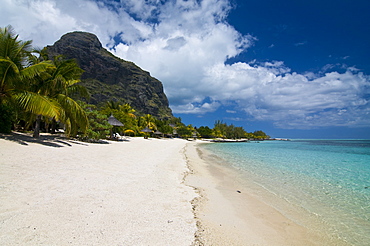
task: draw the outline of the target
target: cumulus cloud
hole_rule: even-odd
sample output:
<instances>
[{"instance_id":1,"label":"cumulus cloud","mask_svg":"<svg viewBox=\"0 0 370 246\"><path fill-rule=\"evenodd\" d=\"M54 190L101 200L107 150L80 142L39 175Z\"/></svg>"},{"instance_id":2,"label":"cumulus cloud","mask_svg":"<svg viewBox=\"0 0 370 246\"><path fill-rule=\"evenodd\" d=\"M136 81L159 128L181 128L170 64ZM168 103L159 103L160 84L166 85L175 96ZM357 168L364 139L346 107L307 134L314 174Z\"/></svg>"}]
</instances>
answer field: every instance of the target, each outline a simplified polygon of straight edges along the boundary
<instances>
[{"instance_id":1,"label":"cumulus cloud","mask_svg":"<svg viewBox=\"0 0 370 246\"><path fill-rule=\"evenodd\" d=\"M64 33L75 31L85 31L95 33L104 45L109 44L114 36L125 29L125 32L131 32L132 39L138 38L142 36L139 25L133 26L131 22L132 17L124 11L115 8L120 6L114 1L106 1L112 4L105 4L101 1L79 0L65 0L61 1L55 0L0 0L0 23L2 27L9 25L13 26L23 40L32 40L35 46L43 46L52 44L60 38Z\"/></svg>"},{"instance_id":2,"label":"cumulus cloud","mask_svg":"<svg viewBox=\"0 0 370 246\"><path fill-rule=\"evenodd\" d=\"M276 126L283 128L311 128L323 126L368 126L370 122L370 79L355 68L341 67L345 72L335 72L337 65L327 64L320 73L297 74L284 65L283 61L272 61L261 63L256 61L227 64L228 59L248 50L257 39L249 35L243 35L225 21L231 8L229 0L184 0L170 1L148 0L95 1L91 0L0 0L1 5L0 16L1 27L11 23L23 39L33 39L37 45L42 46L53 43L65 33L76 30L94 32L109 50L124 59L132 61L162 81L172 109L176 113L204 114L215 111L223 105L235 105L226 112L242 112L249 118L264 121L274 121Z\"/></svg>"}]
</instances>

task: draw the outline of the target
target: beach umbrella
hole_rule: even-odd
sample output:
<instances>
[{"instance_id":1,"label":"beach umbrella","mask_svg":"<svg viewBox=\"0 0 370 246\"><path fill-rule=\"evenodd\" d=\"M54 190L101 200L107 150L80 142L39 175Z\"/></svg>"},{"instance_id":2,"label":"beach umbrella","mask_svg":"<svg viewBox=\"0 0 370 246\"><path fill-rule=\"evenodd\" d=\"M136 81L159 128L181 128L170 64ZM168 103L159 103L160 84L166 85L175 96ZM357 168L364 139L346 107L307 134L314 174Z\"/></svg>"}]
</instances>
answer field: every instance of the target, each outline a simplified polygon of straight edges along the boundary
<instances>
[{"instance_id":1,"label":"beach umbrella","mask_svg":"<svg viewBox=\"0 0 370 246\"><path fill-rule=\"evenodd\" d=\"M129 134L133 133L131 134L135 134L135 131L134 131L130 129L124 131L125 135L129 133Z\"/></svg>"},{"instance_id":2,"label":"beach umbrella","mask_svg":"<svg viewBox=\"0 0 370 246\"><path fill-rule=\"evenodd\" d=\"M140 131L146 133L152 132L152 130L147 127L145 127L145 128Z\"/></svg>"},{"instance_id":3,"label":"beach umbrella","mask_svg":"<svg viewBox=\"0 0 370 246\"><path fill-rule=\"evenodd\" d=\"M144 138L148 138L147 137L146 133L149 133L153 131L147 127L146 127L140 131L145 133Z\"/></svg>"},{"instance_id":4,"label":"beach umbrella","mask_svg":"<svg viewBox=\"0 0 370 246\"><path fill-rule=\"evenodd\" d=\"M114 127L115 126L123 126L125 125L118 120L111 114L111 115L108 119L108 123ZM111 131L111 139L113 139L113 129L109 130Z\"/></svg>"},{"instance_id":5,"label":"beach umbrella","mask_svg":"<svg viewBox=\"0 0 370 246\"><path fill-rule=\"evenodd\" d=\"M157 131L154 132L155 135L163 135L163 133L157 130Z\"/></svg>"},{"instance_id":6,"label":"beach umbrella","mask_svg":"<svg viewBox=\"0 0 370 246\"><path fill-rule=\"evenodd\" d=\"M112 115L108 118L108 123L113 126L123 126L125 125L118 120Z\"/></svg>"}]
</instances>

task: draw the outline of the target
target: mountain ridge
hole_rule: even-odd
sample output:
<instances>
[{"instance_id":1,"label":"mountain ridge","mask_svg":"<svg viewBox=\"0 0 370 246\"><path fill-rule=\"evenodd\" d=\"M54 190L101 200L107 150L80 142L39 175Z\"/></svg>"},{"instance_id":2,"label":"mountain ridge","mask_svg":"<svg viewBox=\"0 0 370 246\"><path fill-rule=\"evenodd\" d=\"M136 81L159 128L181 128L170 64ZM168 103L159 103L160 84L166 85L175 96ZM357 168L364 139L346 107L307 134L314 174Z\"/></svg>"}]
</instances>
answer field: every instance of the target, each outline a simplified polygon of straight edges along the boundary
<instances>
[{"instance_id":1,"label":"mountain ridge","mask_svg":"<svg viewBox=\"0 0 370 246\"><path fill-rule=\"evenodd\" d=\"M91 95L89 103L98 105L109 100L128 103L141 114L150 114L159 118L168 118L173 117L167 97L164 92L162 83L157 79L151 76L149 72L143 70L138 66L132 62L127 61L115 56L103 47L101 43L95 34L77 31L65 34L57 41L52 45L44 47L50 59L55 56L62 55L67 59L75 59L81 68L85 71L82 75L81 80L81 84L85 86Z\"/></svg>"}]
</instances>

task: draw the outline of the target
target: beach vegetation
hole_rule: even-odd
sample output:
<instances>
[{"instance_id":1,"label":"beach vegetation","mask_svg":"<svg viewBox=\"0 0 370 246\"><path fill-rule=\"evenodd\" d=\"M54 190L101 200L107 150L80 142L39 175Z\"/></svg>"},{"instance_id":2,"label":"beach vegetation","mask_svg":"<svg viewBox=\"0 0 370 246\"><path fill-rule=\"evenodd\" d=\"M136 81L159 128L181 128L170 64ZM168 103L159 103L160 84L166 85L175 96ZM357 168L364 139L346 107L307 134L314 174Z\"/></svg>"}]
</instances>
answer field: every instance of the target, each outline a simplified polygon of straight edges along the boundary
<instances>
[{"instance_id":1,"label":"beach vegetation","mask_svg":"<svg viewBox=\"0 0 370 246\"><path fill-rule=\"evenodd\" d=\"M74 60L65 60L59 55L49 62L54 66L51 66L44 72L31 81L29 90L42 96L48 100L59 109L59 121L63 122L65 129L66 136L76 136L79 131L83 133L88 129L88 120L84 110L71 96L78 94L84 97L88 98L88 93L85 87L80 85L80 78L83 72L83 71ZM36 118L36 123L34 129L34 137L38 137L40 130L40 122L42 118L42 114L38 114ZM54 133L57 120L55 116L51 118L44 117L44 121L49 122L51 121L52 131ZM43 60L48 58L43 56L42 52L39 52L39 57L33 60Z\"/></svg>"},{"instance_id":2,"label":"beach vegetation","mask_svg":"<svg viewBox=\"0 0 370 246\"><path fill-rule=\"evenodd\" d=\"M198 128L197 131L202 138L211 138L215 137L213 135L213 130L207 126L202 126Z\"/></svg>"},{"instance_id":3,"label":"beach vegetation","mask_svg":"<svg viewBox=\"0 0 370 246\"><path fill-rule=\"evenodd\" d=\"M261 130L257 130L259 131L254 131L252 135L253 135L253 138L258 139L267 139L271 137L269 136L264 132Z\"/></svg>"},{"instance_id":4,"label":"beach vegetation","mask_svg":"<svg viewBox=\"0 0 370 246\"><path fill-rule=\"evenodd\" d=\"M138 119L136 115L136 110L132 108L130 104L111 100L106 102L106 103L101 109L102 114L106 115L107 119L110 115L112 115L123 124L123 126L115 127L114 128L115 131L120 134L125 134L126 131L130 130L130 135L137 135L140 131L138 124Z\"/></svg>"},{"instance_id":5,"label":"beach vegetation","mask_svg":"<svg viewBox=\"0 0 370 246\"><path fill-rule=\"evenodd\" d=\"M79 136L79 139L85 141L96 141L100 139L106 139L110 134L110 132L113 126L110 125L107 120L107 116L103 112L99 111L95 105L88 104L84 102L80 101L78 102L85 111L89 123L88 128L84 133Z\"/></svg>"},{"instance_id":6,"label":"beach vegetation","mask_svg":"<svg viewBox=\"0 0 370 246\"><path fill-rule=\"evenodd\" d=\"M139 125L143 127L146 127L152 130L157 130L157 127L155 123L156 121L154 117L150 114L147 114L141 117L140 118Z\"/></svg>"},{"instance_id":7,"label":"beach vegetation","mask_svg":"<svg viewBox=\"0 0 370 246\"><path fill-rule=\"evenodd\" d=\"M258 139L262 140L264 139L268 139L271 137L262 131L261 130L252 132L248 132L242 127L233 125L233 124L228 125L228 124L220 120L216 120L214 124L214 128L212 129L211 129L207 126L202 126L197 129L198 132L201 137L206 138L213 138L236 139L252 139L250 140Z\"/></svg>"},{"instance_id":8,"label":"beach vegetation","mask_svg":"<svg viewBox=\"0 0 370 246\"><path fill-rule=\"evenodd\" d=\"M22 116L29 116L24 120L35 120L34 133L34 137L39 137L41 124L41 120L50 121L50 119L63 122L67 128L66 135L76 134L78 128L84 132L87 128L88 122L85 113L73 99L68 95L82 89L77 83L79 82L78 77L83 73L74 61L50 60L46 60L42 53L34 50L31 48L32 41L20 41L11 26L3 28L0 28L0 100L1 108L7 108L11 107L16 110L28 112ZM8 127L5 131L9 131Z\"/></svg>"},{"instance_id":9,"label":"beach vegetation","mask_svg":"<svg viewBox=\"0 0 370 246\"><path fill-rule=\"evenodd\" d=\"M171 127L169 122L168 120L164 120L156 119L155 122L158 131L166 135L172 135L173 133L173 127Z\"/></svg>"},{"instance_id":10,"label":"beach vegetation","mask_svg":"<svg viewBox=\"0 0 370 246\"><path fill-rule=\"evenodd\" d=\"M4 104L0 104L0 133L11 133L12 123L13 122L15 117L14 110L11 106Z\"/></svg>"},{"instance_id":11,"label":"beach vegetation","mask_svg":"<svg viewBox=\"0 0 370 246\"><path fill-rule=\"evenodd\" d=\"M188 125L183 125L177 128L177 132L179 136L186 139L189 138L196 136L197 136L196 129L190 124Z\"/></svg>"},{"instance_id":12,"label":"beach vegetation","mask_svg":"<svg viewBox=\"0 0 370 246\"><path fill-rule=\"evenodd\" d=\"M48 61L44 61L37 63L33 63L33 57L31 45L32 41L25 41L19 40L12 27L8 26L4 28L0 28L0 103L2 110L1 112L6 113L7 109L11 108L16 111L21 110L37 114L41 114L50 117L60 117L59 110L44 97L29 90L30 82L47 70L47 69L53 65ZM8 132L9 130L9 124L7 124L7 128L3 131Z\"/></svg>"},{"instance_id":13,"label":"beach vegetation","mask_svg":"<svg viewBox=\"0 0 370 246\"><path fill-rule=\"evenodd\" d=\"M219 138L227 138L226 134L227 124L220 120L216 120L214 125L213 132L214 137Z\"/></svg>"}]
</instances>

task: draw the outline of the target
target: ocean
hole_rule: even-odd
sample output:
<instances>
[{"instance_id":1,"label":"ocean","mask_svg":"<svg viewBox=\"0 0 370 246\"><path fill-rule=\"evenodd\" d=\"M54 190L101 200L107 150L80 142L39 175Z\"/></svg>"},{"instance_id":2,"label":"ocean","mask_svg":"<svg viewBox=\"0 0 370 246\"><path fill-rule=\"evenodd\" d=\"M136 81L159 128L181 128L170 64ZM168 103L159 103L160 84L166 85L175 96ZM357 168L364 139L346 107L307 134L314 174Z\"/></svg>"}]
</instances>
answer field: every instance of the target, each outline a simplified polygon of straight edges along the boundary
<instances>
[{"instance_id":1,"label":"ocean","mask_svg":"<svg viewBox=\"0 0 370 246\"><path fill-rule=\"evenodd\" d=\"M242 143L221 143L203 144L202 147L226 161L240 172L245 172L247 178L264 190L303 210L319 219L330 233L346 241L350 244L363 246L370 245L370 140L292 140L290 141L266 141ZM289 218L289 213L276 204L276 208Z\"/></svg>"}]
</instances>

